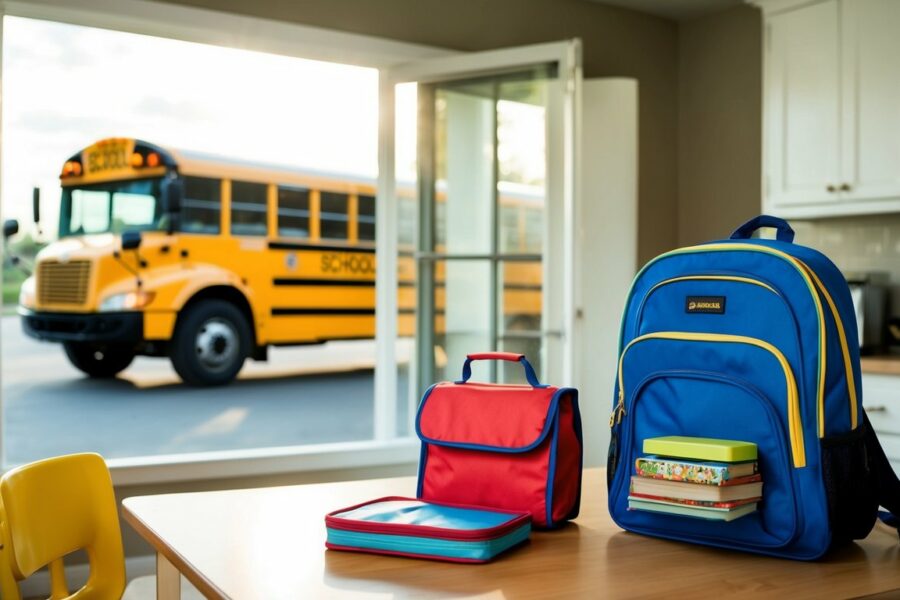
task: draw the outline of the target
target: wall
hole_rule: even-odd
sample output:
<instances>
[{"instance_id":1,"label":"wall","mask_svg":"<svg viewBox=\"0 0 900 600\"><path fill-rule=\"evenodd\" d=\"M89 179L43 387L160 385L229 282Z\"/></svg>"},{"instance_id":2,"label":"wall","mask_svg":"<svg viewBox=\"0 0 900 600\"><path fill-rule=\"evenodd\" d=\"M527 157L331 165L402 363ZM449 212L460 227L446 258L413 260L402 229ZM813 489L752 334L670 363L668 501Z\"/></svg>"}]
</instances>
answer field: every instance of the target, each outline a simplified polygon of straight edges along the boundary
<instances>
[{"instance_id":1,"label":"wall","mask_svg":"<svg viewBox=\"0 0 900 600\"><path fill-rule=\"evenodd\" d=\"M291 2L286 0L163 0L172 3L224 11L466 51L472 51L580 37L584 43L584 72L586 77L625 76L639 79L639 163L639 258L642 262L677 244L677 201L677 25L671 21L624 9L605 6L584 0L470 0L463 2L439 0L308 0Z\"/></svg>"},{"instance_id":2,"label":"wall","mask_svg":"<svg viewBox=\"0 0 900 600\"><path fill-rule=\"evenodd\" d=\"M741 6L730 10L680 24L678 58L679 65L678 224L678 245L687 245L727 236L738 225L761 211L762 52L762 16L758 8Z\"/></svg>"}]
</instances>

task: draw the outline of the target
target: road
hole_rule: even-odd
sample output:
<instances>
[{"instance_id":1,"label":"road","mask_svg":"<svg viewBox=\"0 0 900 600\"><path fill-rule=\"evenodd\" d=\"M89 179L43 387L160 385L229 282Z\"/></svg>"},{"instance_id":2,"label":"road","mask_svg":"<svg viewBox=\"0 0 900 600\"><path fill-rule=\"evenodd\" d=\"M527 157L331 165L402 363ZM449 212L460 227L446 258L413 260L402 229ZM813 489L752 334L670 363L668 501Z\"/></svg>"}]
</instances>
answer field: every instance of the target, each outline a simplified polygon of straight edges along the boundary
<instances>
[{"instance_id":1,"label":"road","mask_svg":"<svg viewBox=\"0 0 900 600\"><path fill-rule=\"evenodd\" d=\"M317 346L272 349L269 363L247 362L239 380L228 386L209 389L192 388L182 384L166 359L140 357L114 380L90 380L69 364L59 345L39 342L24 336L17 318L6 316L0 322L0 390L2 394L4 459L7 464L19 464L48 456L81 451L96 451L109 458L294 445L367 439L372 435L374 342L370 341L338 342ZM400 423L407 419L401 405Z\"/></svg>"}]
</instances>

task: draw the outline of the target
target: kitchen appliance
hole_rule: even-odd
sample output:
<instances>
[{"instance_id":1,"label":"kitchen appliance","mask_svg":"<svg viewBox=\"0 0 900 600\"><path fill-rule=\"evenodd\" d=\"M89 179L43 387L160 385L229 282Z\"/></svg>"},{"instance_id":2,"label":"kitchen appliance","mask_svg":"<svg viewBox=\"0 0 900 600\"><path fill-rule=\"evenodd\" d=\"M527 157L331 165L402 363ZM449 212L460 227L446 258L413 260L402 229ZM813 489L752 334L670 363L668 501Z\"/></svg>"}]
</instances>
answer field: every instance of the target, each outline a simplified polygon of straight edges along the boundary
<instances>
[{"instance_id":1,"label":"kitchen appliance","mask_svg":"<svg viewBox=\"0 0 900 600\"><path fill-rule=\"evenodd\" d=\"M881 272L869 272L867 273L849 273L845 275L850 289L856 316L860 350L862 354L875 354L884 352L886 347L888 310L888 274Z\"/></svg>"}]
</instances>

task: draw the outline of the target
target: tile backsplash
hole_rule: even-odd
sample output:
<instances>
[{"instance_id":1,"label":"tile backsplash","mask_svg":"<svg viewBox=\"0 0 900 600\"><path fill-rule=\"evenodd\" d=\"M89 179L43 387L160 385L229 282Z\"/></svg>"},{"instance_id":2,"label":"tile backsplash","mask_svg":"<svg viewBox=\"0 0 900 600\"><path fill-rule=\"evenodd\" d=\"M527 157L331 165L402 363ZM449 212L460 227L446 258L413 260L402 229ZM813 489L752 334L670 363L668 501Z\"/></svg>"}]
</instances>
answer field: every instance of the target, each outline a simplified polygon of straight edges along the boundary
<instances>
[{"instance_id":1,"label":"tile backsplash","mask_svg":"<svg viewBox=\"0 0 900 600\"><path fill-rule=\"evenodd\" d=\"M795 239L800 244L814 248L824 253L845 273L873 272L874 271L888 273L890 287L892 314L900 317L900 214L889 214L808 221L790 221L796 233Z\"/></svg>"}]
</instances>

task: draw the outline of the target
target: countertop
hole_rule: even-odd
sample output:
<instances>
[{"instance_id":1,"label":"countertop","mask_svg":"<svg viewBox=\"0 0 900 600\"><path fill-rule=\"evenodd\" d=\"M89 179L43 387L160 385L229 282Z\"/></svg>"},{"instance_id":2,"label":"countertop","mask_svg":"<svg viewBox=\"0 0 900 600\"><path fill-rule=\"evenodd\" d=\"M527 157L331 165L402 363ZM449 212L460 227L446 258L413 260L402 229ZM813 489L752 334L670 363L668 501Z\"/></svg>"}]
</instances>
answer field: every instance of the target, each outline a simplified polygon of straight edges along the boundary
<instances>
[{"instance_id":1,"label":"countertop","mask_svg":"<svg viewBox=\"0 0 900 600\"><path fill-rule=\"evenodd\" d=\"M900 376L900 355L893 354L891 355L885 355L865 356L861 357L861 368L863 374L895 375Z\"/></svg>"}]
</instances>

